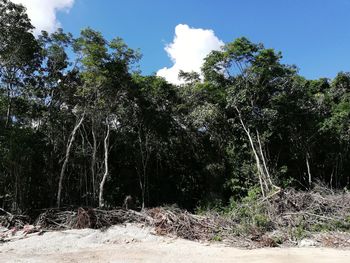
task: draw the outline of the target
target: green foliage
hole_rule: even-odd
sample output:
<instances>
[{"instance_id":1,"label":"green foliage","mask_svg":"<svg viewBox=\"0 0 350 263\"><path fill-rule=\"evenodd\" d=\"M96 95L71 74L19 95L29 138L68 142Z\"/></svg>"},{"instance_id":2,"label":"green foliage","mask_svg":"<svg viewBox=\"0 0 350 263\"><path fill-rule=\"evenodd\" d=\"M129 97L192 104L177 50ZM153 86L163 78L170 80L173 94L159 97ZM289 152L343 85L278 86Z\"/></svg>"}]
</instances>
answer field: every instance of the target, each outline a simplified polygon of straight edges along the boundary
<instances>
[{"instance_id":1,"label":"green foliage","mask_svg":"<svg viewBox=\"0 0 350 263\"><path fill-rule=\"evenodd\" d=\"M258 230L260 232L265 232L271 230L272 224L267 216L266 207L259 200L261 196L259 188L253 188L248 191L248 195L240 201L231 200L230 204L229 204L227 213L232 216L237 223L238 227L237 232L242 234L247 233Z\"/></svg>"},{"instance_id":2,"label":"green foliage","mask_svg":"<svg viewBox=\"0 0 350 263\"><path fill-rule=\"evenodd\" d=\"M221 242L222 241L222 237L219 235L215 235L212 239L212 241L219 242Z\"/></svg>"},{"instance_id":3,"label":"green foliage","mask_svg":"<svg viewBox=\"0 0 350 263\"><path fill-rule=\"evenodd\" d=\"M211 209L232 214L240 224L250 230L254 228L263 231L271 227L265 208L257 202L260 196L259 175L269 172L271 183L281 187L312 188L314 182L321 181L333 188L349 188L350 152L350 73L340 72L334 80L324 79L308 80L298 75L295 66L283 65L281 53L263 45L254 43L243 37L226 44L221 50L214 51L207 56L200 72L179 72L184 84L176 86L157 76L144 76L138 71L139 51L131 48L120 38L106 39L101 33L90 28L85 29L76 37L60 29L52 34L45 32L35 39L33 29L24 7L5 0L0 0L0 206L12 210L38 208L53 205L59 177L69 140L77 121L84 114L85 118L75 137L66 171L63 198L64 205L96 205L98 190L105 166L104 145L108 127L110 131L107 150L109 167L104 199L111 206L121 205L126 194L134 196L137 203L152 206L175 203L182 207L203 211ZM315 229L348 229L348 223L334 222L329 225L315 225ZM305 229L301 222L294 236L301 237Z\"/></svg>"},{"instance_id":4,"label":"green foliage","mask_svg":"<svg viewBox=\"0 0 350 263\"><path fill-rule=\"evenodd\" d=\"M308 237L309 235L309 234L306 229L304 225L298 225L298 226L292 229L290 234L292 238L296 240L297 241L299 241Z\"/></svg>"}]
</instances>

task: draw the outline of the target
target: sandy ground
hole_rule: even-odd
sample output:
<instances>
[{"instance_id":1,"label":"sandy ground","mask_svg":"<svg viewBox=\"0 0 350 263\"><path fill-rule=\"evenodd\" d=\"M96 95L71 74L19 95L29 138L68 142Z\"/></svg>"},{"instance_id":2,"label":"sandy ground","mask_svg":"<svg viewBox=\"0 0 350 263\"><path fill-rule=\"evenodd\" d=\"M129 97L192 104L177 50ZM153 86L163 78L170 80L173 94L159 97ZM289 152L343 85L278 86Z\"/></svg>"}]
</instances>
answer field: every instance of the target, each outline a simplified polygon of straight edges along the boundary
<instances>
[{"instance_id":1,"label":"sandy ground","mask_svg":"<svg viewBox=\"0 0 350 263\"><path fill-rule=\"evenodd\" d=\"M252 263L256 262L265 263L308 263L315 262L319 263L330 262L340 263L350 262L350 250L341 250L317 248L271 248L251 250L245 250L214 244L203 244L179 239L155 236L149 228L133 225L111 227L105 231L88 229L78 230L71 230L56 232L47 232L40 236L36 235L20 240L0 244L0 263L7 262L29 263L74 262L128 263L141 262L229 262Z\"/></svg>"}]
</instances>

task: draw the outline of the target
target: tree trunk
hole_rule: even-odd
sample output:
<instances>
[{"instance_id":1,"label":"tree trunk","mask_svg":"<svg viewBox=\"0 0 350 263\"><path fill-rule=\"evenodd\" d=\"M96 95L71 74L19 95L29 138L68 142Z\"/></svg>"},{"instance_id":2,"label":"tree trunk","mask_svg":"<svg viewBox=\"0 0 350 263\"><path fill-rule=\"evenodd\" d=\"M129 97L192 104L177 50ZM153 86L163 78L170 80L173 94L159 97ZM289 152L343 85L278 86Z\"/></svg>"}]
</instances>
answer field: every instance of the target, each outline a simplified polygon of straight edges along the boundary
<instances>
[{"instance_id":1,"label":"tree trunk","mask_svg":"<svg viewBox=\"0 0 350 263\"><path fill-rule=\"evenodd\" d=\"M7 98L8 102L6 115L6 119L5 128L9 128L8 127L10 123L11 118L12 104L12 100L10 92L11 88L12 87L9 87L7 93Z\"/></svg>"},{"instance_id":2,"label":"tree trunk","mask_svg":"<svg viewBox=\"0 0 350 263\"><path fill-rule=\"evenodd\" d=\"M142 168L142 172L138 172L139 174L139 182L141 190L142 205L141 207L142 211L145 207L146 199L146 194L148 182L147 169L150 156L151 146L150 148L149 141L149 134L145 132L145 137L143 141L141 131L142 130L141 126L139 127L138 136L141 159Z\"/></svg>"},{"instance_id":3,"label":"tree trunk","mask_svg":"<svg viewBox=\"0 0 350 263\"><path fill-rule=\"evenodd\" d=\"M93 144L93 148L91 164L91 170L92 182L92 186L93 196L92 194L93 199L93 203L97 202L96 201L96 190L95 173L96 161L97 147L97 143L96 136L94 128L94 122L92 122L92 130Z\"/></svg>"},{"instance_id":4,"label":"tree trunk","mask_svg":"<svg viewBox=\"0 0 350 263\"><path fill-rule=\"evenodd\" d=\"M139 177L139 183L141 191L141 197L142 201L141 206L141 210L144 210L145 206L145 193L144 184L142 178L141 172L138 171Z\"/></svg>"},{"instance_id":5,"label":"tree trunk","mask_svg":"<svg viewBox=\"0 0 350 263\"><path fill-rule=\"evenodd\" d=\"M309 154L307 151L306 156L306 163L308 175L308 179L309 189L311 189L312 183L312 178L309 162Z\"/></svg>"},{"instance_id":6,"label":"tree trunk","mask_svg":"<svg viewBox=\"0 0 350 263\"><path fill-rule=\"evenodd\" d=\"M99 193L99 207L103 207L104 206L104 202L103 195L104 187L107 177L109 173L108 163L109 145L110 125L109 127L108 119L106 119L107 127L107 132L104 141L104 161L105 169L104 174L102 180L100 184Z\"/></svg>"},{"instance_id":7,"label":"tree trunk","mask_svg":"<svg viewBox=\"0 0 350 263\"><path fill-rule=\"evenodd\" d=\"M85 113L84 112L82 116L80 119L76 124L72 132L67 146L65 158L64 162L61 169L59 180L58 190L57 197L57 207L59 208L60 206L62 189L63 187L63 181L65 173L66 168L69 161L70 156L71 148L74 142L76 133L79 128L81 125L85 117Z\"/></svg>"},{"instance_id":8,"label":"tree trunk","mask_svg":"<svg viewBox=\"0 0 350 263\"><path fill-rule=\"evenodd\" d=\"M251 148L253 152L255 158L256 164L258 170L259 184L260 182L261 191L264 198L266 195L266 191L270 190L269 189L268 185L265 179L265 174L263 169L261 163L259 156L254 145L254 143L251 135L249 130L244 123L240 112L236 106L236 110L238 114L240 122L249 140ZM266 189L264 189L264 184L265 186Z\"/></svg>"},{"instance_id":9,"label":"tree trunk","mask_svg":"<svg viewBox=\"0 0 350 263\"><path fill-rule=\"evenodd\" d=\"M273 184L266 161L264 153L262 149L262 146L259 134L259 133L256 129L257 138L259 146L260 153L263 164L266 174L268 180L271 186L275 187L276 188L280 188L278 187L277 186Z\"/></svg>"}]
</instances>

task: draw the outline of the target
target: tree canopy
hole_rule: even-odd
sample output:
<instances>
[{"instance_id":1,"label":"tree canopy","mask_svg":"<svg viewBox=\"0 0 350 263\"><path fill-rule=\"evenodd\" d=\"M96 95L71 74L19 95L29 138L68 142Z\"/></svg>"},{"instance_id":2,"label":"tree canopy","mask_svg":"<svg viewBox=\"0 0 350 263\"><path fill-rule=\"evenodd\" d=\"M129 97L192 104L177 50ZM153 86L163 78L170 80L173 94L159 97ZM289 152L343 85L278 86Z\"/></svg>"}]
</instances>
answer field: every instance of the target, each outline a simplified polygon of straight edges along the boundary
<instances>
[{"instance_id":1,"label":"tree canopy","mask_svg":"<svg viewBox=\"0 0 350 263\"><path fill-rule=\"evenodd\" d=\"M243 37L226 44L218 51L213 51L206 57L201 73L180 71L179 76L185 83L177 86L156 75L144 76L136 69L141 57L138 50L131 49L121 38L107 39L100 33L90 28L83 29L77 37L60 29L52 34L44 32L38 37L33 36L33 28L24 7L5 0L0 0L0 206L7 209L23 211L29 209L58 206L78 205L108 207L121 206L126 195L132 195L140 207L175 203L184 208L193 209L201 205L227 204L230 199L241 200L251 187L259 187L262 195L267 196L279 188L290 187L311 190L316 182L321 182L332 188L344 189L350 187L350 72L341 72L333 79L308 80L299 75L296 67L281 63L282 54L259 43L254 43Z\"/></svg>"}]
</instances>

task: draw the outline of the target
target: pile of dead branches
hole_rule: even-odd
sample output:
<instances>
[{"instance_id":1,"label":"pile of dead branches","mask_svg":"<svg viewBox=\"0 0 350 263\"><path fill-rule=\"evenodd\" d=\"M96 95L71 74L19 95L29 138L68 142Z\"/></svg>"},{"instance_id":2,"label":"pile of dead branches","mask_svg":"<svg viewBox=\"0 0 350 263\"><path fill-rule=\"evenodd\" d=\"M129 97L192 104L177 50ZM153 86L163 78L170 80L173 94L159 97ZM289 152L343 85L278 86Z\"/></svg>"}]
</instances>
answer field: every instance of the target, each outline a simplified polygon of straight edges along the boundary
<instances>
[{"instance_id":1,"label":"pile of dead branches","mask_svg":"<svg viewBox=\"0 0 350 263\"><path fill-rule=\"evenodd\" d=\"M330 189L320 186L316 186L312 191L304 192L299 192L293 189L289 189L281 191L270 199L267 206L267 210L271 221L278 227L295 227L301 224L306 227L324 224L329 224L330 227L334 226L334 228L339 227L350 230L350 192L331 191Z\"/></svg>"},{"instance_id":2,"label":"pile of dead branches","mask_svg":"<svg viewBox=\"0 0 350 263\"><path fill-rule=\"evenodd\" d=\"M16 215L8 212L0 208L0 226L2 226L6 228L11 228L13 227L22 228L27 224L29 223L30 219L28 216L24 215Z\"/></svg>"},{"instance_id":3,"label":"pile of dead branches","mask_svg":"<svg viewBox=\"0 0 350 263\"><path fill-rule=\"evenodd\" d=\"M184 210L176 208L157 208L147 209L142 212L138 212L131 210L120 209L112 210L105 210L89 208L87 209L79 208L76 210L64 211L52 210L48 210L41 214L35 222L35 226L45 229L60 229L83 228L95 228L97 229L130 222L137 223L143 223L148 226L155 227L156 234L163 235L172 235L191 240L209 240L224 228L230 224L230 221L225 221L219 216L201 216L192 214Z\"/></svg>"},{"instance_id":4,"label":"pile of dead branches","mask_svg":"<svg viewBox=\"0 0 350 263\"><path fill-rule=\"evenodd\" d=\"M157 234L162 235L169 235L169 234L191 240L211 240L218 233L230 224L230 222L225 220L217 215L211 215L203 216L195 215L183 210L176 208L154 208L146 211L146 213L151 217L153 222L152 226L154 226Z\"/></svg>"},{"instance_id":5,"label":"pile of dead branches","mask_svg":"<svg viewBox=\"0 0 350 263\"><path fill-rule=\"evenodd\" d=\"M99 229L119 224L128 223L142 223L147 226L154 227L157 234L162 235L171 235L180 237L191 240L212 240L217 234L227 232L231 229L233 222L223 217L213 213L203 216L195 215L181 209L172 207L147 209L141 212L123 209L107 210L81 207L77 209L49 209L40 214L32 224L36 229L49 230L57 230L89 228ZM19 226L19 228L25 226L24 222Z\"/></svg>"},{"instance_id":6,"label":"pile of dead branches","mask_svg":"<svg viewBox=\"0 0 350 263\"><path fill-rule=\"evenodd\" d=\"M44 229L52 229L56 230L63 229L69 229L76 228L74 229L91 228L98 229L114 225L119 224L130 222L140 223L149 220L146 215L137 212L132 210L117 209L113 210L105 210L89 208L84 209L80 207L76 210L48 210L41 214L40 214L35 223L36 226L39 226Z\"/></svg>"},{"instance_id":7,"label":"pile of dead branches","mask_svg":"<svg viewBox=\"0 0 350 263\"><path fill-rule=\"evenodd\" d=\"M37 231L89 228L102 229L114 225L128 223L141 223L146 226L153 227L158 235L171 235L191 240L197 240L206 241L215 240L246 247L276 246L278 242L294 241L298 240L291 233L296 229L308 232L309 234L325 231L350 231L350 193L331 190L317 185L312 191L304 192L299 192L293 189L282 189L267 198L243 200L230 212L223 213L209 212L204 215L196 215L175 207L160 207L144 210L140 212L132 210L120 209L106 210L93 208L61 209L51 209L45 210L34 220L30 220L29 216L15 215L0 209L0 225L8 229L13 228L20 229L29 224Z\"/></svg>"}]
</instances>

